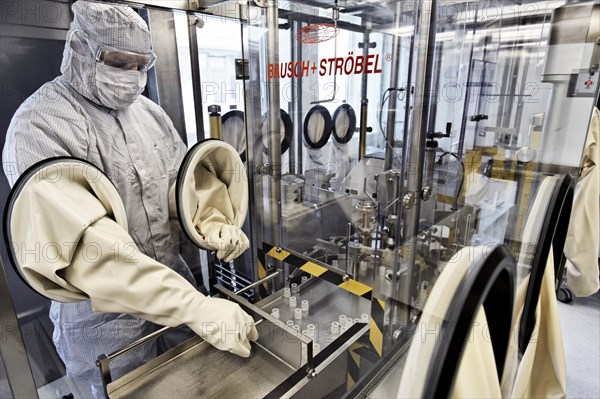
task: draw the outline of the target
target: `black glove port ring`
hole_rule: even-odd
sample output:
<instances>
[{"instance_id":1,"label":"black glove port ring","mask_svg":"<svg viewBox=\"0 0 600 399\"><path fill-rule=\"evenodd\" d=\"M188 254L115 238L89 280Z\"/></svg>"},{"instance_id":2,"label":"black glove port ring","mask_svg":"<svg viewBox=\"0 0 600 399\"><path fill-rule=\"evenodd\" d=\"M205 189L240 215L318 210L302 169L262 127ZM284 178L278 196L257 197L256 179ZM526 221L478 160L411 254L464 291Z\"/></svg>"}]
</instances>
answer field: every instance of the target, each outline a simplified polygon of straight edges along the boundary
<instances>
[{"instance_id":1,"label":"black glove port ring","mask_svg":"<svg viewBox=\"0 0 600 399\"><path fill-rule=\"evenodd\" d=\"M290 144L292 140L293 132L293 123L288 113L282 109L280 109L280 114L281 122L283 122L284 128L283 137L281 143L281 154L283 155L289 148ZM265 146L263 140L263 147L264 153L268 155L268 147ZM264 114L262 119L263 121L263 125L266 123L267 115L268 114Z\"/></svg>"},{"instance_id":2,"label":"black glove port ring","mask_svg":"<svg viewBox=\"0 0 600 399\"><path fill-rule=\"evenodd\" d=\"M11 228L13 221L13 211L17 200L22 192L32 179L40 179L38 173L45 169L53 167L60 168L59 164L72 164L68 168L67 173L64 177L73 178L73 165L82 165L86 168L90 168L97 174L93 180L106 186L112 186L116 194L116 188L108 176L100 169L88 161L76 157L62 156L42 160L34 164L24 171L19 177L10 192L5 207L3 216L4 218L3 229L5 244L10 264L18 277L25 285L40 295L50 300L61 302L55 298L50 297L43 292L33 287L24 274L19 265L14 245L19 244L14 242ZM119 212L121 216L115 218L118 224L119 218L126 218L125 212L124 208L119 211L114 204L110 204L113 208L113 212Z\"/></svg>"},{"instance_id":3,"label":"black glove port ring","mask_svg":"<svg viewBox=\"0 0 600 399\"><path fill-rule=\"evenodd\" d=\"M345 144L349 142L352 138L354 134L356 127L356 115L354 109L348 104L343 104L338 107L334 113L333 118L333 126L332 133L335 140L340 144ZM349 123L346 131L338 131L337 123L339 117L340 119L344 114L348 115Z\"/></svg>"},{"instance_id":4,"label":"black glove port ring","mask_svg":"<svg viewBox=\"0 0 600 399\"><path fill-rule=\"evenodd\" d=\"M228 143L218 139L210 138L198 142L190 148L184 157L180 166L175 184L175 200L178 220L185 235L195 246L205 249L200 240L202 239L193 222L194 213L197 211L194 204L189 204L189 195L185 194L195 190L191 182L196 180L193 176L196 167L206 160L210 161L212 156L218 152L218 157L211 159L215 166L221 165L221 161L225 162L228 157L234 165L240 164L240 169L235 168L235 173L243 173L244 178L234 179L231 184L236 185L245 186L247 183L244 166L236 149ZM241 224L236 225L241 228ZM231 174L231 171L225 173Z\"/></svg>"},{"instance_id":5,"label":"black glove port ring","mask_svg":"<svg viewBox=\"0 0 600 399\"><path fill-rule=\"evenodd\" d=\"M246 134L245 127L245 116L243 111L237 110L231 110L223 115L221 120L222 132L222 136L224 141L232 145L238 152L242 161L244 162L246 161L245 134ZM236 120L241 121L241 125L243 128L241 132L229 131L227 121L235 123ZM236 136L240 134L244 137L242 148L237 148L235 144L243 142Z\"/></svg>"},{"instance_id":6,"label":"black glove port ring","mask_svg":"<svg viewBox=\"0 0 600 399\"><path fill-rule=\"evenodd\" d=\"M319 149L325 146L329 139L331 135L333 124L331 116L329 112L325 107L320 105L316 105L310 109L306 116L304 120L303 133L304 139L310 148ZM309 126L311 119L315 114L319 114L323 117L324 121L324 125L322 131L315 137L320 137L316 142L312 140L309 130Z\"/></svg>"}]
</instances>

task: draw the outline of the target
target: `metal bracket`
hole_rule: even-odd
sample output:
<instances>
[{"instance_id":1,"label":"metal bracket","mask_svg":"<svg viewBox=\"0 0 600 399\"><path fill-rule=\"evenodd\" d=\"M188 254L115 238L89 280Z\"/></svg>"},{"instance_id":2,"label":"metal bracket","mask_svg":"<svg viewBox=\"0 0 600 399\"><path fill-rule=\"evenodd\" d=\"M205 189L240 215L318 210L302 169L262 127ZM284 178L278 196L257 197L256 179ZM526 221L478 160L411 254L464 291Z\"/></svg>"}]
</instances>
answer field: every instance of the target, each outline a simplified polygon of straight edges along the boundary
<instances>
[{"instance_id":1,"label":"metal bracket","mask_svg":"<svg viewBox=\"0 0 600 399\"><path fill-rule=\"evenodd\" d=\"M367 43L363 42L359 42L358 44L358 48L361 49L365 48L365 43L367 47L372 49L376 48L377 44L376 42L369 42Z\"/></svg>"},{"instance_id":2,"label":"metal bracket","mask_svg":"<svg viewBox=\"0 0 600 399\"><path fill-rule=\"evenodd\" d=\"M422 189L421 197L424 201L428 201L431 197L433 192L433 189L429 186L427 186Z\"/></svg>"},{"instance_id":3,"label":"metal bracket","mask_svg":"<svg viewBox=\"0 0 600 399\"><path fill-rule=\"evenodd\" d=\"M249 66L249 60L247 59L235 59L235 67L236 79L239 80L246 80L250 79Z\"/></svg>"},{"instance_id":4,"label":"metal bracket","mask_svg":"<svg viewBox=\"0 0 600 399\"><path fill-rule=\"evenodd\" d=\"M272 170L272 165L267 163L263 164L256 167L256 173L260 175L270 175Z\"/></svg>"},{"instance_id":5,"label":"metal bracket","mask_svg":"<svg viewBox=\"0 0 600 399\"><path fill-rule=\"evenodd\" d=\"M589 72L592 77L600 68L600 36L598 36L595 42L595 44L592 53L590 64Z\"/></svg>"},{"instance_id":6,"label":"metal bracket","mask_svg":"<svg viewBox=\"0 0 600 399\"><path fill-rule=\"evenodd\" d=\"M409 193L407 193L403 198L402 202L403 206L407 209L411 208L415 203L416 198L415 193L411 192Z\"/></svg>"},{"instance_id":7,"label":"metal bracket","mask_svg":"<svg viewBox=\"0 0 600 399\"><path fill-rule=\"evenodd\" d=\"M489 118L489 116L484 114L481 114L477 115L471 116L470 120L473 122L478 122L482 120L488 120Z\"/></svg>"}]
</instances>

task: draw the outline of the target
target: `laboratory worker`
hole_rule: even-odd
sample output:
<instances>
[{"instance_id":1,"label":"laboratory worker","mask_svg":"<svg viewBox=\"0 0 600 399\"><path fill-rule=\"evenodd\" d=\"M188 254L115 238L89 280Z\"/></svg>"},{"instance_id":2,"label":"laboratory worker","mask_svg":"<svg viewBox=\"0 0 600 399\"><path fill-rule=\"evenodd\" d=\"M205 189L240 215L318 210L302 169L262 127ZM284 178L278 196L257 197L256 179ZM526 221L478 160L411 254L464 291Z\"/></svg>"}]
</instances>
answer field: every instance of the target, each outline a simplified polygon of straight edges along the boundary
<instances>
[{"instance_id":1,"label":"laboratory worker","mask_svg":"<svg viewBox=\"0 0 600 399\"><path fill-rule=\"evenodd\" d=\"M52 240L73 239L79 242L70 256L47 265L39 262L26 265L24 270L56 299L51 305L50 317L54 325L53 341L69 375L81 377L89 383L96 397L104 397L99 370L95 364L98 355L121 349L158 328L153 322L173 326L185 324L215 347L242 356L250 356L250 342L258 337L252 318L237 305L225 300L206 297L194 288L192 273L179 254L176 220L170 216L169 198L186 148L164 111L157 105L141 95L147 81L147 72L155 62L150 33L144 20L130 7L79 0L73 4L73 21L67 35L60 76L44 85L21 105L10 123L3 153L3 168L12 186L30 166L54 157L74 157L87 161L105 174L116 190L111 198L124 205L120 220L113 215L118 206L108 206L89 190L90 183L75 188L67 178L58 183L22 190L29 198L15 204L21 222L13 222L13 238L25 240ZM240 255L248 246L248 240L238 228L211 210L195 219L204 230L199 232L217 250L217 255L228 261ZM152 343L110 364L113 380L157 355L157 346ZM100 257L92 261L76 251L88 242L103 250ZM216 332L238 327L240 333L231 339ZM216 187L221 184L213 173L206 181ZM220 188L208 191L218 196L228 192ZM134 266L119 260L134 259ZM212 198L212 202L223 203L220 199Z\"/></svg>"}]
</instances>

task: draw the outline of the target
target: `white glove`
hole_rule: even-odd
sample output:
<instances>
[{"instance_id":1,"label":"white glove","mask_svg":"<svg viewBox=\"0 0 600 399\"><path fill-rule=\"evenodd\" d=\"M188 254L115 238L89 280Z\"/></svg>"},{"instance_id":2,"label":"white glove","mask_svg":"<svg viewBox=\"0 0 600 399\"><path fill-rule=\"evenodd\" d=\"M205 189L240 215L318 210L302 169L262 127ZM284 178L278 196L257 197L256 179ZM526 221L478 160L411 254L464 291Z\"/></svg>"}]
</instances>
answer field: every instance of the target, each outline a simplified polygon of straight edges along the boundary
<instances>
[{"instance_id":1,"label":"white glove","mask_svg":"<svg viewBox=\"0 0 600 399\"><path fill-rule=\"evenodd\" d=\"M236 258L249 248L249 241L248 239L241 229L234 225L219 223L218 222L209 228L208 232L205 238L207 249L217 250L216 257L228 262Z\"/></svg>"},{"instance_id":2,"label":"white glove","mask_svg":"<svg viewBox=\"0 0 600 399\"><path fill-rule=\"evenodd\" d=\"M258 334L253 318L243 311L239 305L227 300L207 297L205 298L196 310L199 320L188 324L188 326L210 344L220 350L227 351L242 357L249 357L251 350L250 341L254 341L258 339Z\"/></svg>"}]
</instances>

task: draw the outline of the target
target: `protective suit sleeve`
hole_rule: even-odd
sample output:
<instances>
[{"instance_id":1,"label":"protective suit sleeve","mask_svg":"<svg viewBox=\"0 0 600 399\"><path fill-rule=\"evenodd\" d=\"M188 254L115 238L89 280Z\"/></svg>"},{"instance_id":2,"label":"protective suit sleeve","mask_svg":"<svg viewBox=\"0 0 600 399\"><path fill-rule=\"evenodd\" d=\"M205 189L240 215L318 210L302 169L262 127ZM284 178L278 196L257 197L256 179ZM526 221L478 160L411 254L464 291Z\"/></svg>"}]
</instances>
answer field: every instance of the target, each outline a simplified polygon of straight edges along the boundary
<instances>
[{"instance_id":1,"label":"protective suit sleeve","mask_svg":"<svg viewBox=\"0 0 600 399\"><path fill-rule=\"evenodd\" d=\"M181 276L166 266L142 254L126 231L108 215L103 204L85 185L71 184L66 178L55 181L42 181L24 187L12 212L19 222L12 227L12 238L17 244L44 247L51 243L69 243L65 250L52 252L50 257L46 254L41 260L31 255L31 251L16 251L20 267L27 279L36 289L75 300L90 299L94 311L103 312L126 313L163 325L172 326L186 324L195 332L216 348L246 357L250 355L250 341L257 339L258 335L252 319L238 305L228 301L205 297Z\"/></svg>"},{"instance_id":2,"label":"protective suit sleeve","mask_svg":"<svg viewBox=\"0 0 600 399\"><path fill-rule=\"evenodd\" d=\"M153 103L150 106L152 107L152 111L158 113L162 122L169 134L172 140L172 143L174 156L166 161L170 162L168 169L169 171L173 171L176 173L169 174L169 217L172 219L177 219L177 215L175 189L177 175L176 171L178 171L181 165L181 163L186 154L187 148L173 124L162 108L161 108Z\"/></svg>"},{"instance_id":3,"label":"protective suit sleeve","mask_svg":"<svg viewBox=\"0 0 600 399\"><path fill-rule=\"evenodd\" d=\"M600 171L598 166L600 162L600 113L599 109L594 109L586 144L580 178L576 186L571 215L564 252L566 257L567 283L570 290L578 297L585 297L596 293L600 288L600 276L598 264L598 256L600 233Z\"/></svg>"}]
</instances>

